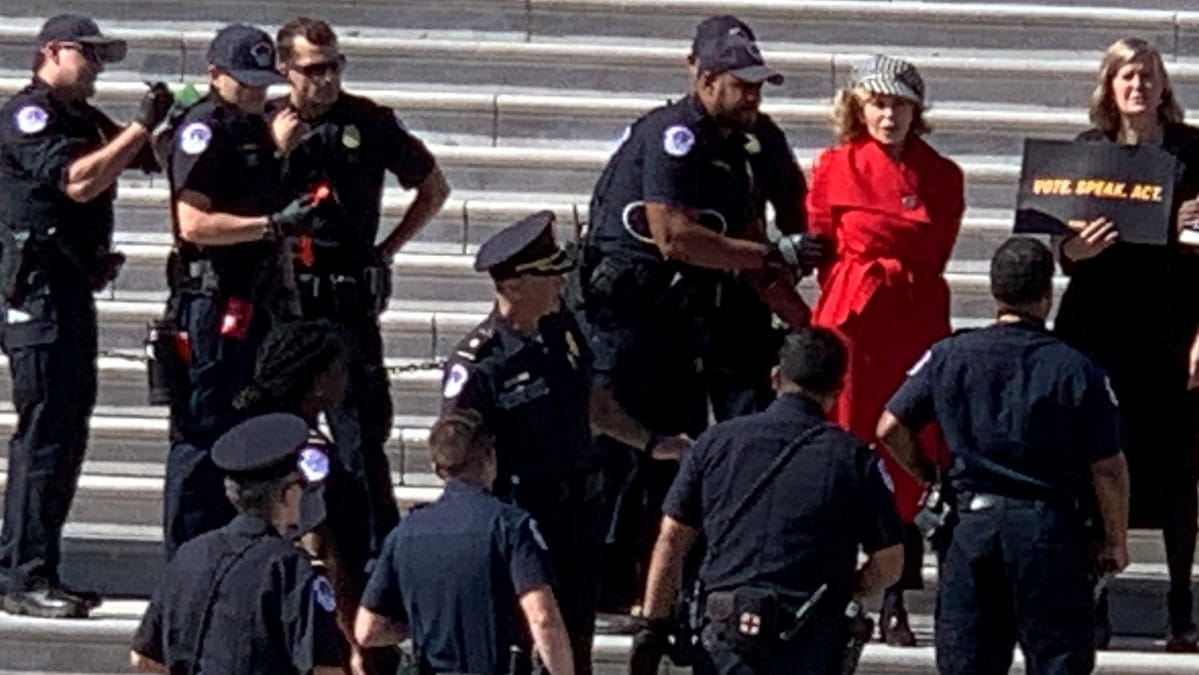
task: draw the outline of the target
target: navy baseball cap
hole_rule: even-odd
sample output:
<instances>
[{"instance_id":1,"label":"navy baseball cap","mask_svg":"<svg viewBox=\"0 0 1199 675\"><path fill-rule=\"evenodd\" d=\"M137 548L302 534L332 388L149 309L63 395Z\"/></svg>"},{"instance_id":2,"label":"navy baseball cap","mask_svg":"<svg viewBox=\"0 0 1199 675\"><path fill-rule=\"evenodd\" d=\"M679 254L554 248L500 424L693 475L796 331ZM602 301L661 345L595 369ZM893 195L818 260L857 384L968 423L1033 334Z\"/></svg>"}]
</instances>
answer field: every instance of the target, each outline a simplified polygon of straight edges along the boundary
<instances>
[{"instance_id":1,"label":"navy baseball cap","mask_svg":"<svg viewBox=\"0 0 1199 675\"><path fill-rule=\"evenodd\" d=\"M499 231L484 243L477 253L474 268L480 272L487 271L496 280L511 278L525 274L544 275L557 275L574 268L574 261L571 255L556 244L553 233L554 213L547 210L535 213Z\"/></svg>"},{"instance_id":2,"label":"navy baseball cap","mask_svg":"<svg viewBox=\"0 0 1199 675\"><path fill-rule=\"evenodd\" d=\"M752 41L756 41L756 36L748 25L733 15L724 14L712 16L704 20L697 25L691 48L691 55L696 56L699 50L699 46L705 42L710 41L719 36L739 32Z\"/></svg>"},{"instance_id":3,"label":"navy baseball cap","mask_svg":"<svg viewBox=\"0 0 1199 675\"><path fill-rule=\"evenodd\" d=\"M209 47L207 58L210 65L223 71L243 85L250 86L265 86L286 82L285 78L276 71L276 55L274 43L267 33L255 27L243 24L233 24L223 28L216 34Z\"/></svg>"},{"instance_id":4,"label":"navy baseball cap","mask_svg":"<svg viewBox=\"0 0 1199 675\"><path fill-rule=\"evenodd\" d=\"M784 79L781 74L765 65L764 60L756 43L744 32L737 29L730 32L717 32L697 41L694 52L699 72L718 74L729 72L742 81L757 83L767 82L776 85L782 84Z\"/></svg>"},{"instance_id":5,"label":"navy baseball cap","mask_svg":"<svg viewBox=\"0 0 1199 675\"><path fill-rule=\"evenodd\" d=\"M86 16L71 14L62 14L50 18L43 25L37 37L39 47L51 42L72 42L91 47L97 59L104 63L114 63L122 61L127 53L127 44L124 40L109 38L103 35L94 20Z\"/></svg>"}]
</instances>

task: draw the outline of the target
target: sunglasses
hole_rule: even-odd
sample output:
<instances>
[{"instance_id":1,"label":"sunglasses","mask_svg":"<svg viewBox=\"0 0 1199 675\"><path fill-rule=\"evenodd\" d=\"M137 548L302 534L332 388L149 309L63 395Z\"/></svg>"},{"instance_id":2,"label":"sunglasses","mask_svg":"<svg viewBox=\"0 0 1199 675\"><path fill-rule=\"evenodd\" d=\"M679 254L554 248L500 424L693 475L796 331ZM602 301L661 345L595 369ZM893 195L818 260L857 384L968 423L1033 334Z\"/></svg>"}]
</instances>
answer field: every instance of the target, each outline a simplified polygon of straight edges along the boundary
<instances>
[{"instance_id":1,"label":"sunglasses","mask_svg":"<svg viewBox=\"0 0 1199 675\"><path fill-rule=\"evenodd\" d=\"M83 56L85 60L91 63L102 63L99 51L95 45L78 43L60 43L58 47L62 49L78 51Z\"/></svg>"},{"instance_id":2,"label":"sunglasses","mask_svg":"<svg viewBox=\"0 0 1199 675\"><path fill-rule=\"evenodd\" d=\"M310 78L325 77L339 74L346 65L346 57L340 54L335 60L318 62L301 65L290 65L289 69Z\"/></svg>"}]
</instances>

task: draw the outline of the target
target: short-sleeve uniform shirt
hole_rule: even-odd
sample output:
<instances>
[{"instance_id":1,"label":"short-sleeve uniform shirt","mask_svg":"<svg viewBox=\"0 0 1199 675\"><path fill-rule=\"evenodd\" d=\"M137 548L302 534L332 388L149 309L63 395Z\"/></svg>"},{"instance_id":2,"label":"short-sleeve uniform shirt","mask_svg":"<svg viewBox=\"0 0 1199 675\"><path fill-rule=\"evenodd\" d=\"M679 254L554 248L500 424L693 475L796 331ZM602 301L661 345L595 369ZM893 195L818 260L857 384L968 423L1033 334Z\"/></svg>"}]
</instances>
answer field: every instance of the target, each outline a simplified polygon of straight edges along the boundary
<instances>
[{"instance_id":1,"label":"short-sleeve uniform shirt","mask_svg":"<svg viewBox=\"0 0 1199 675\"><path fill-rule=\"evenodd\" d=\"M245 217L268 215L283 207L289 200L282 187L281 166L270 130L262 116L246 114L210 95L189 108L176 126L170 153L169 175L174 199L184 190L197 192L211 200L211 210ZM250 242L225 246L195 247L201 257L211 260L222 280L223 288L247 294L253 283L253 273L262 262L274 256L274 246L266 242Z\"/></svg>"},{"instance_id":2,"label":"short-sleeve uniform shirt","mask_svg":"<svg viewBox=\"0 0 1199 675\"><path fill-rule=\"evenodd\" d=\"M886 406L906 427L917 430L934 420L939 424L953 458L948 480L958 492L985 492L1009 497L1048 500L1086 500L1090 493L1090 464L1120 453L1120 424L1115 395L1104 372L1085 356L1046 331L1043 325L1023 320L965 332L938 341L911 369L907 379Z\"/></svg>"},{"instance_id":3,"label":"short-sleeve uniform shirt","mask_svg":"<svg viewBox=\"0 0 1199 675\"><path fill-rule=\"evenodd\" d=\"M306 121L311 129L303 141L284 158L284 176L289 197L295 198L325 183L332 188L336 198L325 203L315 216L313 242L317 264L325 271L343 273L359 272L362 266L376 264L373 249L378 233L385 174L390 170L404 188L414 188L423 182L436 167L436 162L424 144L405 128L395 111L362 97L342 92L331 108L319 118ZM284 98L270 102L268 119L287 108L289 102Z\"/></svg>"},{"instance_id":4,"label":"short-sleeve uniform shirt","mask_svg":"<svg viewBox=\"0 0 1199 675\"><path fill-rule=\"evenodd\" d=\"M120 131L120 127L95 108L83 101L65 102L54 97L49 86L38 78L0 106L0 221L15 231L28 231L36 238L54 237L73 260L63 260L56 267L90 274L97 271L101 256L110 249L113 224L113 205L116 195L115 185L87 202L74 202L64 191L68 167L77 159L99 149Z\"/></svg>"},{"instance_id":5,"label":"short-sleeve uniform shirt","mask_svg":"<svg viewBox=\"0 0 1199 675\"><path fill-rule=\"evenodd\" d=\"M495 497L480 486L451 479L439 500L410 514L390 534L362 597L361 606L395 621L407 623L414 642L433 672L506 673L510 646L515 645L519 634L515 612L519 596L552 584L548 552L530 514Z\"/></svg>"},{"instance_id":6,"label":"short-sleeve uniform shirt","mask_svg":"<svg viewBox=\"0 0 1199 675\"><path fill-rule=\"evenodd\" d=\"M728 420L706 431L686 456L663 505L663 513L685 525L704 531L709 545L699 575L709 591L727 590L752 583L783 593L809 593L827 583L832 599L849 601L860 548L869 554L902 542L902 530L892 497L879 472L875 455L854 436L826 422L817 403L796 394L784 394L762 412ZM793 457L740 515L733 517L738 505L784 449L798 441L803 441Z\"/></svg>"},{"instance_id":7,"label":"short-sleeve uniform shirt","mask_svg":"<svg viewBox=\"0 0 1199 675\"><path fill-rule=\"evenodd\" d=\"M225 527L196 538L179 549L134 636L132 649L165 665L171 673L226 673L307 674L316 666L338 667L342 663L341 640L334 618L336 602L328 579L315 569L304 552L278 535L273 526L258 518L241 514ZM211 597L198 663L194 663L196 641Z\"/></svg>"}]
</instances>

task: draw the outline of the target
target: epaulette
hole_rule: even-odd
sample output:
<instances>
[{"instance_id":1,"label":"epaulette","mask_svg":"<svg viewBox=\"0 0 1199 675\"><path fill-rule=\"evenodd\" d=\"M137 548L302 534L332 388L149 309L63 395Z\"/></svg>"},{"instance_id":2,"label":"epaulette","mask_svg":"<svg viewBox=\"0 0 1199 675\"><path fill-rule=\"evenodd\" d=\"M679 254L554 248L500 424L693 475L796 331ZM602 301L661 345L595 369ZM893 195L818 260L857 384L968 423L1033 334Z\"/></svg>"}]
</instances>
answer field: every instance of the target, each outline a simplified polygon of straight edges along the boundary
<instances>
[{"instance_id":1,"label":"epaulette","mask_svg":"<svg viewBox=\"0 0 1199 675\"><path fill-rule=\"evenodd\" d=\"M474 362L478 357L480 352L491 340L495 334L494 329L489 325L488 321L478 326L459 343L454 352L455 356L470 362Z\"/></svg>"}]
</instances>

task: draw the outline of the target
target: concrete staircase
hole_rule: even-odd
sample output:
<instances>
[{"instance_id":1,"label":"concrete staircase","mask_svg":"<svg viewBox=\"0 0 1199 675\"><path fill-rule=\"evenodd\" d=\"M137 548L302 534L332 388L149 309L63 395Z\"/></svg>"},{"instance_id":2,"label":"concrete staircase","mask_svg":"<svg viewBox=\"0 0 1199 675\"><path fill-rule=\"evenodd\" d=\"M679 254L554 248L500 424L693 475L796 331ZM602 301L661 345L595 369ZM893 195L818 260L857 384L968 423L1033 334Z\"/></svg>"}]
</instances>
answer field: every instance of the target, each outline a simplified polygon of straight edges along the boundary
<instances>
[{"instance_id":1,"label":"concrete staircase","mask_svg":"<svg viewBox=\"0 0 1199 675\"><path fill-rule=\"evenodd\" d=\"M979 324L991 317L985 272L990 253L1009 233L1023 137L1068 138L1087 127L1086 109L1102 49L1125 34L1146 37L1165 53L1174 87L1183 104L1199 104L1199 0L1147 0L1153 9L1107 0L1002 3L763 0L416 0L288 1L74 0L70 10L93 13L107 32L130 39L130 57L101 78L96 102L119 120L130 116L147 79L202 83L206 45L218 25L232 18L272 29L296 13L332 20L349 59L346 87L397 108L409 128L429 144L455 189L444 211L395 260L395 294L383 322L396 418L389 450L397 496L405 505L432 499L440 488L428 469L427 430L438 408L440 374L434 370L402 370L443 356L490 308L490 284L471 269L472 253L492 232L536 209L552 208L564 239L586 220L590 189L621 131L642 112L684 91L684 58L695 23L709 14L733 11L754 26L769 62L788 76L786 86L768 90L764 107L787 132L804 166L831 141L829 100L855 61L877 49L913 59L925 75L931 99L932 144L959 161L967 175L969 211L949 269L955 325ZM166 185L160 178L129 174L120 183L116 245L130 257L121 279L99 296L102 347L100 399L81 487L66 533L64 576L70 584L97 589L113 599L90 621L32 621L0 615L0 673L125 673L127 640L161 571L161 484L166 445L166 409L145 407L145 374L137 361L146 322L159 315L165 294L162 269L169 246ZM1168 657L1154 653L1164 625L1164 555L1157 535L1141 531L1134 536L1136 566L1113 584L1118 650L1101 655L1099 673L1199 673L1199 657ZM24 86L34 36L42 19L64 7L45 0L8 0L0 9L0 98ZM872 645L866 652L862 673L932 672L932 649L897 650ZM628 647L627 638L597 640L599 672L615 673ZM929 644L932 590L912 595L923 644ZM385 194L385 222L394 223L410 197L391 187ZM0 383L0 437L10 433L16 420ZM0 483L6 477L7 446L0 443ZM936 572L930 561L925 570L931 590Z\"/></svg>"}]
</instances>

